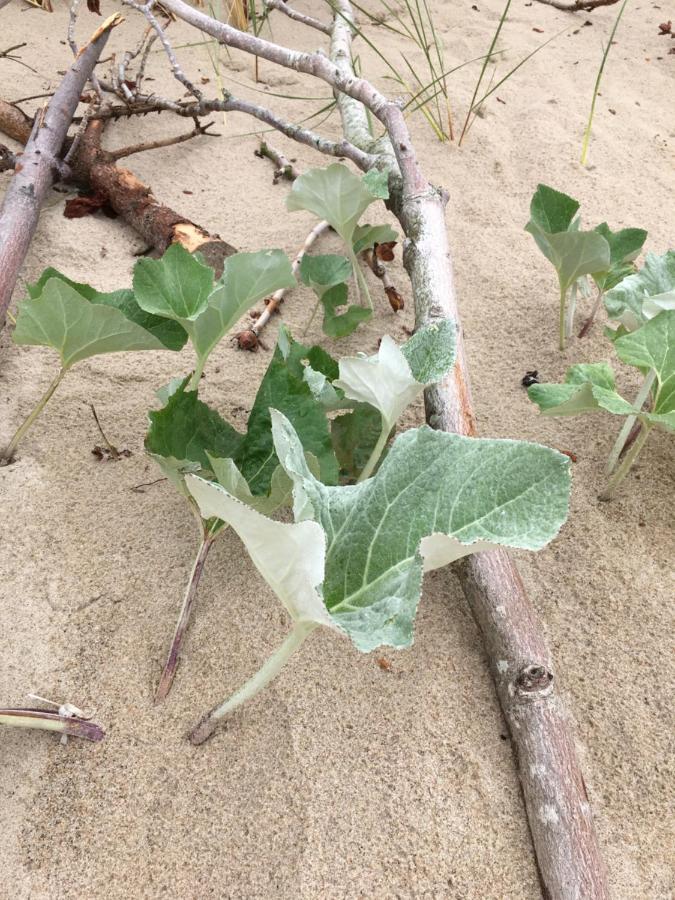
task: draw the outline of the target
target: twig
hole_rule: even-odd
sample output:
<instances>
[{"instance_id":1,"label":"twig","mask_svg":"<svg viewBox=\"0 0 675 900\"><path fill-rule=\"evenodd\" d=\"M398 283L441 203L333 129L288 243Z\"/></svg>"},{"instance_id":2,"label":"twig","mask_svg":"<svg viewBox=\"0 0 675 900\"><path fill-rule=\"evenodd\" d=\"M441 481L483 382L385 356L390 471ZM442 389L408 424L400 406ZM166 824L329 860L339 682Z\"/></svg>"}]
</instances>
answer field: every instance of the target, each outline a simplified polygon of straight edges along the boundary
<instances>
[{"instance_id":1,"label":"twig","mask_svg":"<svg viewBox=\"0 0 675 900\"><path fill-rule=\"evenodd\" d=\"M268 298L264 309L251 328L238 334L237 339L240 349L253 350L257 349L259 342L259 336L284 299L288 289L283 288L278 290ZM319 237L323 233L330 229L329 223L321 220L309 233L302 246L292 263L293 276L297 276L303 258Z\"/></svg>"},{"instance_id":2,"label":"twig","mask_svg":"<svg viewBox=\"0 0 675 900\"><path fill-rule=\"evenodd\" d=\"M112 28L122 19L116 14L106 20L104 28L93 42L89 43L67 72L49 104L41 121L37 119L18 167L6 193L0 216L0 329L4 326L6 313L19 272L38 222L41 206L55 179L55 173L61 164L59 156L82 91L105 44Z\"/></svg>"},{"instance_id":3,"label":"twig","mask_svg":"<svg viewBox=\"0 0 675 900\"><path fill-rule=\"evenodd\" d=\"M406 305L403 298L391 280L384 264L380 261L372 250L366 250L361 254L371 270L382 282L383 288L392 309L396 312L403 310Z\"/></svg>"},{"instance_id":4,"label":"twig","mask_svg":"<svg viewBox=\"0 0 675 900\"><path fill-rule=\"evenodd\" d=\"M207 130L215 123L209 122L203 126L197 125L193 130L186 134L145 142L109 151L111 158L116 161L134 154L151 150L163 148L185 142L199 135L205 135L211 137L220 136Z\"/></svg>"},{"instance_id":5,"label":"twig","mask_svg":"<svg viewBox=\"0 0 675 900\"><path fill-rule=\"evenodd\" d=\"M299 177L299 173L292 163L279 151L266 142L261 140L259 148L253 152L257 157L270 159L276 165L273 178L274 185L281 179L292 181Z\"/></svg>"},{"instance_id":6,"label":"twig","mask_svg":"<svg viewBox=\"0 0 675 900\"><path fill-rule=\"evenodd\" d=\"M297 11L291 7L283 0L266 0L266 6L270 9L279 11L285 14L288 18L306 25L328 35L332 35L332 26L321 22L315 18Z\"/></svg>"}]
</instances>

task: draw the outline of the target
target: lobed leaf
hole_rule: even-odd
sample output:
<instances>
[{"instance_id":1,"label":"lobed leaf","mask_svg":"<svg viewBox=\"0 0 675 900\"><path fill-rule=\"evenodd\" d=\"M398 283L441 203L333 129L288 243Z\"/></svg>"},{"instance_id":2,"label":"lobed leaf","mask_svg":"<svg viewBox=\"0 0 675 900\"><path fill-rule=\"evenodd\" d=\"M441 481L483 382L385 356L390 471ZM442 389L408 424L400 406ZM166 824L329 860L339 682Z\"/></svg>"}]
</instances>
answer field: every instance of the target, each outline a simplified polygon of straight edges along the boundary
<instances>
[{"instance_id":1,"label":"lobed leaf","mask_svg":"<svg viewBox=\"0 0 675 900\"><path fill-rule=\"evenodd\" d=\"M139 306L148 312L178 321L185 327L196 320L207 307L209 296L213 288L213 270L199 261L179 243L172 243L160 260L140 259L134 267L133 282L134 293Z\"/></svg>"},{"instance_id":2,"label":"lobed leaf","mask_svg":"<svg viewBox=\"0 0 675 900\"><path fill-rule=\"evenodd\" d=\"M38 297L25 299L20 305L13 340L20 345L39 345L51 347L59 353L62 367L66 369L84 359L100 354L125 351L165 349L165 344L156 336L125 316L123 312L114 306L89 300L61 278L49 278Z\"/></svg>"},{"instance_id":3,"label":"lobed leaf","mask_svg":"<svg viewBox=\"0 0 675 900\"><path fill-rule=\"evenodd\" d=\"M442 566L467 554L501 545L538 550L554 537L567 516L569 489L569 459L553 450L519 442L470 439L421 427L399 436L375 477L357 485L344 487L323 486L308 470L299 438L287 419L275 411L273 417L275 447L279 460L294 483L295 525L290 526L242 513L239 504L222 489L190 475L187 485L204 513L227 520L243 539L257 567L294 617L342 628L363 653L383 644L404 648L412 642L414 620L420 595L423 571ZM268 561L265 551L283 542L285 553L282 572ZM303 598L300 611L297 598Z\"/></svg>"},{"instance_id":4,"label":"lobed leaf","mask_svg":"<svg viewBox=\"0 0 675 900\"><path fill-rule=\"evenodd\" d=\"M640 271L626 278L605 295L604 302L609 317L620 322L627 329L632 331L664 309L672 309L675 304L675 250L671 250L660 256L652 253L647 254L644 265Z\"/></svg>"},{"instance_id":5,"label":"lobed leaf","mask_svg":"<svg viewBox=\"0 0 675 900\"><path fill-rule=\"evenodd\" d=\"M645 370L653 370L656 374L656 383L653 395L653 407L647 419L675 431L675 309L662 312L645 323L639 330L618 338L614 344L617 354L622 361Z\"/></svg>"},{"instance_id":6,"label":"lobed leaf","mask_svg":"<svg viewBox=\"0 0 675 900\"><path fill-rule=\"evenodd\" d=\"M605 221L593 230L604 237L608 244L610 253L609 268L601 272L592 273L593 280L600 291L610 290L635 271L633 261L638 255L647 237L647 231L642 229L628 228L613 233Z\"/></svg>"}]
</instances>

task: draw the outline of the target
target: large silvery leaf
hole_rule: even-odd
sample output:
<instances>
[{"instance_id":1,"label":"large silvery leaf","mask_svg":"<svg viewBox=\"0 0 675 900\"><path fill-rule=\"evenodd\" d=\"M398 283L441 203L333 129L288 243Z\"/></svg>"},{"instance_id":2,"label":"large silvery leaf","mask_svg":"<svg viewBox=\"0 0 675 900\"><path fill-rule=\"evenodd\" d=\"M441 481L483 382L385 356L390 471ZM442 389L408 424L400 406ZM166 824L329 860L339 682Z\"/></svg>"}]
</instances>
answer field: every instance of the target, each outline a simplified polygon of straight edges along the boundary
<instances>
[{"instance_id":1,"label":"large silvery leaf","mask_svg":"<svg viewBox=\"0 0 675 900\"><path fill-rule=\"evenodd\" d=\"M405 408L422 393L425 386L439 380L453 366L455 355L455 325L448 320L442 320L419 330L408 342L400 347L388 336L383 337L377 354L369 357L363 356L345 358L339 361L340 378L333 383L342 390L349 399L369 404L380 411L384 426L390 431ZM426 380L419 381L416 375Z\"/></svg>"},{"instance_id":2,"label":"large silvery leaf","mask_svg":"<svg viewBox=\"0 0 675 900\"><path fill-rule=\"evenodd\" d=\"M638 255L647 237L647 233L644 229L628 228L616 232L612 232L607 223L602 223L593 230L607 240L610 252L610 264L607 270L591 273L598 290L603 292L613 288L636 270L632 262Z\"/></svg>"},{"instance_id":3,"label":"large silvery leaf","mask_svg":"<svg viewBox=\"0 0 675 900\"><path fill-rule=\"evenodd\" d=\"M308 622L336 628L321 599L319 590L324 571L325 537L322 529L317 523L308 521L290 524L280 522L267 518L229 494L223 487L194 476L188 476L187 485L204 518L216 517L230 525L242 540L254 564L274 591L295 622Z\"/></svg>"},{"instance_id":4,"label":"large silvery leaf","mask_svg":"<svg viewBox=\"0 0 675 900\"><path fill-rule=\"evenodd\" d=\"M288 211L307 210L327 221L349 246L352 247L352 237L360 217L374 200L388 198L387 179L386 173L370 172L364 176L356 176L344 165L337 163L324 168L311 169L295 180L287 200Z\"/></svg>"},{"instance_id":5,"label":"large silvery leaf","mask_svg":"<svg viewBox=\"0 0 675 900\"><path fill-rule=\"evenodd\" d=\"M192 327L191 335L198 358L205 358L222 338L255 303L279 289L294 287L295 281L290 262L282 250L267 250L251 253L239 253L229 257L225 261L222 275L209 297L207 305Z\"/></svg>"},{"instance_id":6,"label":"large silvery leaf","mask_svg":"<svg viewBox=\"0 0 675 900\"><path fill-rule=\"evenodd\" d=\"M635 274L629 276L605 295L604 302L609 317L620 322L626 329L633 331L647 320L665 309L673 308L671 304L675 303L675 250L671 250L660 256L652 253L647 254L643 268Z\"/></svg>"},{"instance_id":7,"label":"large silvery leaf","mask_svg":"<svg viewBox=\"0 0 675 900\"><path fill-rule=\"evenodd\" d=\"M610 256L609 245L603 236L595 232L570 231L547 235L547 239L551 253L549 258L557 271L561 292L566 292L577 279L584 275L605 271L610 268Z\"/></svg>"},{"instance_id":8,"label":"large silvery leaf","mask_svg":"<svg viewBox=\"0 0 675 900\"><path fill-rule=\"evenodd\" d=\"M564 384L533 384L528 390L528 397L537 404L544 415L555 416L567 416L604 409L618 415L629 415L634 412L633 407L616 392L614 372L607 363L576 365L567 370Z\"/></svg>"},{"instance_id":9,"label":"large silvery leaf","mask_svg":"<svg viewBox=\"0 0 675 900\"><path fill-rule=\"evenodd\" d=\"M308 531L305 545L294 551L288 543L283 575L297 571L300 580L293 583L296 594L324 600L316 622L325 625L324 610L364 653L384 643L398 648L410 645L424 570L440 567L467 554L500 546L539 549L555 536L567 516L570 483L568 458L541 446L518 442L471 439L423 428L410 430L399 437L375 477L356 486L328 487L313 477L306 465L302 446L292 426L282 415L273 413L276 454L294 483L296 526L319 524L325 536L325 563L318 535ZM250 551L251 531L264 530L261 522L248 517L253 526L244 536L240 511L223 491L190 477L187 483L204 514L218 516L238 530ZM278 591L279 572L265 563L261 538L255 547L254 561L273 589ZM309 578L304 574L308 555L314 564ZM265 535L267 541L274 541L270 528ZM282 601L288 607L287 586Z\"/></svg>"},{"instance_id":10,"label":"large silvery leaf","mask_svg":"<svg viewBox=\"0 0 675 900\"><path fill-rule=\"evenodd\" d=\"M25 299L20 305L13 337L15 343L23 345L43 345L55 349L61 357L62 366L65 370L83 359L100 354L125 351L165 349L165 345L154 335L126 317L121 311L113 306L92 302L60 278L52 278L47 281L38 297Z\"/></svg>"},{"instance_id":11,"label":"large silvery leaf","mask_svg":"<svg viewBox=\"0 0 675 900\"><path fill-rule=\"evenodd\" d=\"M655 371L656 381L653 392L653 406L651 412L646 414L646 418L655 424L659 424L670 429L675 429L675 310L662 312L633 333L618 338L614 345L618 356L624 362L647 371Z\"/></svg>"},{"instance_id":12,"label":"large silvery leaf","mask_svg":"<svg viewBox=\"0 0 675 900\"><path fill-rule=\"evenodd\" d=\"M48 280L57 278L71 287L87 300L119 309L127 319L139 325L154 336L169 350L181 350L187 340L187 334L179 323L147 312L139 307L131 290L124 289L112 292L100 292L87 284L76 282L49 266L42 273L37 282L26 284L27 292L32 299L39 297Z\"/></svg>"}]
</instances>

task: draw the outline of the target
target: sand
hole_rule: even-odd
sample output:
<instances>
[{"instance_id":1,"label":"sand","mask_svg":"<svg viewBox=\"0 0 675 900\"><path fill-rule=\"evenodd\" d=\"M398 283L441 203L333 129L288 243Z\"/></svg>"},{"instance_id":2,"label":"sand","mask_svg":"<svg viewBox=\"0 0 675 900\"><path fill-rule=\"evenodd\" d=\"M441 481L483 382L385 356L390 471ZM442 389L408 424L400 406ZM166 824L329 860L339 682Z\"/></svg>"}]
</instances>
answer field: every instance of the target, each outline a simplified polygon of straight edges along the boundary
<instances>
[{"instance_id":1,"label":"sand","mask_svg":"<svg viewBox=\"0 0 675 900\"><path fill-rule=\"evenodd\" d=\"M240 686L286 633L285 615L231 533L212 552L173 693L156 709L151 699L198 538L183 500L164 483L136 493L132 487L160 476L141 448L153 390L191 365L188 352L103 357L82 363L69 375L11 468L1 469L0 704L23 705L30 691L95 710L108 736L98 745L7 728L0 733L0 898L216 898L290 900L535 898L540 897L531 845L510 747L474 623L452 572L435 572L425 582L413 649L360 656L346 640L317 632L275 683L206 746L193 749L184 736L202 712ZM568 29L496 92L463 147L438 143L420 115L411 124L425 173L450 191L448 223L481 435L539 440L577 455L570 520L557 540L541 554L518 554L518 563L553 649L616 899L672 897L672 659L664 645L672 634L673 442L657 434L631 480L610 505L597 502L604 460L618 428L610 416L561 421L539 419L519 383L526 368L557 381L571 362L608 358L600 329L562 354L557 351L554 274L523 229L535 184L543 180L580 198L587 223L646 227L649 249L660 253L672 246L675 59L666 54L673 42L657 33L666 9L647 3L628 5L602 86L587 169L577 162L595 73L617 7L573 16L517 0L500 42L511 65L562 28ZM214 116L221 135L131 158L128 164L161 198L243 250L279 246L291 254L301 245L313 219L282 212L287 185L272 185L270 165L255 159L252 119ZM142 241L118 219L63 219L63 194L53 193L45 209L15 295L48 264L106 290L126 285ZM49 90L68 63L65 6L50 15L15 4L0 11L1 46L28 41L20 55L37 73L0 58L4 95L10 99ZM6 438L55 373L55 357L48 350L15 347L6 331L0 338L0 442ZM276 338L270 328L260 354L242 354L226 339L208 365L205 396L241 428ZM485 53L500 12L499 0L431 1L448 58L453 64ZM261 64L264 95L252 92L251 62L223 54L225 84L293 118L306 114L310 104L275 98L272 93L329 95L307 79ZM373 351L382 332L402 339L413 312L394 317L382 301L375 321L333 352ZM109 129L110 147L164 135L186 127L165 115ZM120 463L100 463L89 452L99 440L87 403L92 401L113 442L134 454ZM457 72L449 83L458 121L469 103L476 65ZM217 86L205 46L180 50L185 69ZM308 322L310 298L299 290L284 305L284 320L299 334ZM317 42L313 33L274 18L274 37L312 50ZM393 60L408 49L398 37L378 28L371 35ZM151 63L154 90L177 94L159 54ZM130 12L109 46L120 51L141 26ZM322 160L276 136L273 141L306 167ZM386 86L384 64L357 44L364 66ZM398 262L392 274L407 299L410 289ZM195 41L195 34L177 24L173 42ZM85 12L77 34L87 36L96 20ZM630 371L620 370L621 388L638 389ZM335 116L322 129L338 135ZM321 2L300 6L321 15Z\"/></svg>"}]
</instances>

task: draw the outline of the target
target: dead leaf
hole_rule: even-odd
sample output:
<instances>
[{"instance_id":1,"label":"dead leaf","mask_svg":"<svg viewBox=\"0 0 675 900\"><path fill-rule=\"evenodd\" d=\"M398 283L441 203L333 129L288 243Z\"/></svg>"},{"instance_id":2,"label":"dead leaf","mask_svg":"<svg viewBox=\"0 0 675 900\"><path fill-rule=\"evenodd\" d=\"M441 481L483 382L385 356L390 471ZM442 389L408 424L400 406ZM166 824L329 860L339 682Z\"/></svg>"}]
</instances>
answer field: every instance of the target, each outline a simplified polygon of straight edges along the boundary
<instances>
[{"instance_id":1,"label":"dead leaf","mask_svg":"<svg viewBox=\"0 0 675 900\"><path fill-rule=\"evenodd\" d=\"M99 191L94 193L76 196L66 201L63 214L66 218L70 219L81 218L101 210L111 217L116 215L109 205L109 201L107 196Z\"/></svg>"},{"instance_id":2,"label":"dead leaf","mask_svg":"<svg viewBox=\"0 0 675 900\"><path fill-rule=\"evenodd\" d=\"M96 14L100 16L101 15L100 6L100 0L87 0L87 7L89 11Z\"/></svg>"},{"instance_id":3,"label":"dead leaf","mask_svg":"<svg viewBox=\"0 0 675 900\"><path fill-rule=\"evenodd\" d=\"M394 312L398 312L404 309L405 304L403 298L394 286L385 287L385 292L388 298L390 305Z\"/></svg>"},{"instance_id":4,"label":"dead leaf","mask_svg":"<svg viewBox=\"0 0 675 900\"><path fill-rule=\"evenodd\" d=\"M658 26L659 28L659 35L668 35L672 34L672 22L670 19L667 23L662 23Z\"/></svg>"},{"instance_id":5,"label":"dead leaf","mask_svg":"<svg viewBox=\"0 0 675 900\"><path fill-rule=\"evenodd\" d=\"M375 254L378 260L383 261L390 261L394 260L394 254L393 249L396 245L397 242L393 241L374 245Z\"/></svg>"},{"instance_id":6,"label":"dead leaf","mask_svg":"<svg viewBox=\"0 0 675 900\"><path fill-rule=\"evenodd\" d=\"M544 33L544 29L539 28L534 26L532 30L537 33L542 34Z\"/></svg>"}]
</instances>

